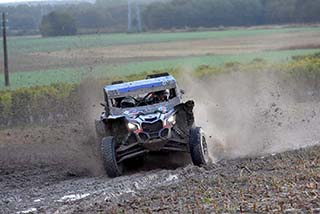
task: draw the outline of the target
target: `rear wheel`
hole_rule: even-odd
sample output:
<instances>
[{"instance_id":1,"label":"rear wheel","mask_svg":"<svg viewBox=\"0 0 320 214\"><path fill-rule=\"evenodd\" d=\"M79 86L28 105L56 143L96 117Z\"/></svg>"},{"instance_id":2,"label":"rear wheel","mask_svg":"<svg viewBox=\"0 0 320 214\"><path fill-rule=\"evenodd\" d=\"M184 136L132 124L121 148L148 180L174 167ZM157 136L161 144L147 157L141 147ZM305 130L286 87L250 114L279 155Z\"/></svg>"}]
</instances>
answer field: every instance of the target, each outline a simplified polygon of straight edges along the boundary
<instances>
[{"instance_id":1,"label":"rear wheel","mask_svg":"<svg viewBox=\"0 0 320 214\"><path fill-rule=\"evenodd\" d=\"M191 156L193 164L199 166L208 165L211 161L210 157L209 156L206 138L204 133L202 129L199 127L195 127L190 130L190 140L189 145L190 143L190 148Z\"/></svg>"},{"instance_id":2,"label":"rear wheel","mask_svg":"<svg viewBox=\"0 0 320 214\"><path fill-rule=\"evenodd\" d=\"M115 139L112 137L106 137L102 139L101 146L101 150L104 167L109 177L114 177L121 176L123 172L123 169L122 164L118 164L117 162L116 147Z\"/></svg>"}]
</instances>

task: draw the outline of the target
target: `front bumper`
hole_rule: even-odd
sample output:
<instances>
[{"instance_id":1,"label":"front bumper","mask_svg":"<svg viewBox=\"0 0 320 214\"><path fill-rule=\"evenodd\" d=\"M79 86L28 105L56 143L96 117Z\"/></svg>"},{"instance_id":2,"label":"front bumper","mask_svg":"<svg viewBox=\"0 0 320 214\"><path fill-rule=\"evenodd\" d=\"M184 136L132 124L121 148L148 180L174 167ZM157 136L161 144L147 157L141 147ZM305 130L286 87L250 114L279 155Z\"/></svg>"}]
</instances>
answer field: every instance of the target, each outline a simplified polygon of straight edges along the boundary
<instances>
[{"instance_id":1,"label":"front bumper","mask_svg":"<svg viewBox=\"0 0 320 214\"><path fill-rule=\"evenodd\" d=\"M189 152L188 140L180 137L176 134L174 127L168 128L166 127L155 133L151 133L143 132L135 133L133 132L129 133L125 141L117 150L117 154L119 158L119 162L131 158L138 156L143 155L149 152L160 151L172 151L185 152Z\"/></svg>"},{"instance_id":2,"label":"front bumper","mask_svg":"<svg viewBox=\"0 0 320 214\"><path fill-rule=\"evenodd\" d=\"M139 132L130 132L127 137L124 144L128 145L129 144L138 143L143 144L153 142L165 141L169 140L172 136L172 128L163 128L159 131L153 132L147 132L143 131Z\"/></svg>"}]
</instances>

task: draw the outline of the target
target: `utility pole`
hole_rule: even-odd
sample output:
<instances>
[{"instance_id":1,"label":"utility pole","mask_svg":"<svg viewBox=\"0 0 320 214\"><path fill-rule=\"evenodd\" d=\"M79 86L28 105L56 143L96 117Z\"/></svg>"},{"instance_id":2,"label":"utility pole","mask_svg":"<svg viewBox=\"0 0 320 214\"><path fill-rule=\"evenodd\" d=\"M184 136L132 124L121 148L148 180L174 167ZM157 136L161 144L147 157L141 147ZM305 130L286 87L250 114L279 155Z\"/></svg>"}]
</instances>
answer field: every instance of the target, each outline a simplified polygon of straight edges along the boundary
<instances>
[{"instance_id":1,"label":"utility pole","mask_svg":"<svg viewBox=\"0 0 320 214\"><path fill-rule=\"evenodd\" d=\"M3 45L4 61L4 68L5 82L5 86L9 86L10 85L9 78L8 60L7 46L7 42L6 27L6 22L7 22L5 13L3 11L2 18L3 35Z\"/></svg>"},{"instance_id":2,"label":"utility pole","mask_svg":"<svg viewBox=\"0 0 320 214\"><path fill-rule=\"evenodd\" d=\"M131 0L128 0L128 32L131 33L132 29L132 19L131 4Z\"/></svg>"},{"instance_id":3,"label":"utility pole","mask_svg":"<svg viewBox=\"0 0 320 214\"><path fill-rule=\"evenodd\" d=\"M134 29L134 32L142 32L142 26L141 15L140 6L137 0L128 0L128 32L131 33L132 33Z\"/></svg>"},{"instance_id":4,"label":"utility pole","mask_svg":"<svg viewBox=\"0 0 320 214\"><path fill-rule=\"evenodd\" d=\"M135 4L136 8L136 12L137 26L137 30L138 32L142 32L141 16L140 7L140 5L138 5L139 3L138 4L136 0Z\"/></svg>"}]
</instances>

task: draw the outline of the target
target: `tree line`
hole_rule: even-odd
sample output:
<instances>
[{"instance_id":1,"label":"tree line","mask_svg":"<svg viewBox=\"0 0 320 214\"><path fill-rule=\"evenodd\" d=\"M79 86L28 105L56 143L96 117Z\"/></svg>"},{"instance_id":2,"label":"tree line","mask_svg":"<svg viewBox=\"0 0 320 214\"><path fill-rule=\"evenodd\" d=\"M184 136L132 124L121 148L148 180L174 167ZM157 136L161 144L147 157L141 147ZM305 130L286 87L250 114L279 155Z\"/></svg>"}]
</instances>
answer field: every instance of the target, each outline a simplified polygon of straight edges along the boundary
<instances>
[{"instance_id":1,"label":"tree line","mask_svg":"<svg viewBox=\"0 0 320 214\"><path fill-rule=\"evenodd\" d=\"M9 30L8 32L13 35L39 34L39 29L46 29L48 25L48 20L60 22L61 23L51 23L51 25L59 24L64 25L71 21L73 26L74 24L77 29L89 29L93 30L105 28L111 32L115 31L118 32L125 31L127 24L127 7L125 1L120 1L116 4L102 4L100 0L95 4L85 3L57 5L46 5L42 4L36 5L31 5L5 6L0 7L0 11L6 12L7 14ZM65 17L66 22L62 22ZM62 16L62 18L58 18L58 16ZM43 23L47 26L42 26ZM72 21L70 19L71 16Z\"/></svg>"},{"instance_id":2,"label":"tree line","mask_svg":"<svg viewBox=\"0 0 320 214\"><path fill-rule=\"evenodd\" d=\"M245 26L275 24L302 23L313 23L320 22L320 0L140 0L140 7L142 15L143 30L157 30L161 29L211 27L228 26ZM16 35L33 34L39 33L39 29L43 30L55 26L55 30L65 29L67 25L73 25L73 32L83 33L104 32L127 32L127 17L128 11L127 4L127 0L97 0L95 4L86 3L57 5L25 5L0 7L0 10L8 13L9 25L9 32ZM58 36L59 32L53 34ZM54 23L49 24L50 21Z\"/></svg>"},{"instance_id":3,"label":"tree line","mask_svg":"<svg viewBox=\"0 0 320 214\"><path fill-rule=\"evenodd\" d=\"M320 0L176 0L166 3L153 3L147 6L144 12L144 23L147 29L172 28L199 27L239 26L265 25L270 24L306 23L320 22Z\"/></svg>"}]
</instances>

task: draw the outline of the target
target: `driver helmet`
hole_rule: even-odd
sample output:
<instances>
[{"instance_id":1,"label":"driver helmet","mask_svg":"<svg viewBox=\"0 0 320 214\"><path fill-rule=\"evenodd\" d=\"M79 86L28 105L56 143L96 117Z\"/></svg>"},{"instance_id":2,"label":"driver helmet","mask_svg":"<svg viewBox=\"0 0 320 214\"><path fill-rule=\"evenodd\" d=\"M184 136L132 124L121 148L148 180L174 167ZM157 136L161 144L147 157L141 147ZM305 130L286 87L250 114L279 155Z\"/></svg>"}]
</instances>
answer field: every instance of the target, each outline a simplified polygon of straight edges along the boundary
<instances>
[{"instance_id":1,"label":"driver helmet","mask_svg":"<svg viewBox=\"0 0 320 214\"><path fill-rule=\"evenodd\" d=\"M165 101L169 100L169 96L170 94L168 89L164 90L163 90L157 93L159 100L164 101Z\"/></svg>"},{"instance_id":2,"label":"driver helmet","mask_svg":"<svg viewBox=\"0 0 320 214\"><path fill-rule=\"evenodd\" d=\"M120 106L122 108L127 108L134 107L136 104L135 100L131 97L126 97L121 101Z\"/></svg>"}]
</instances>

